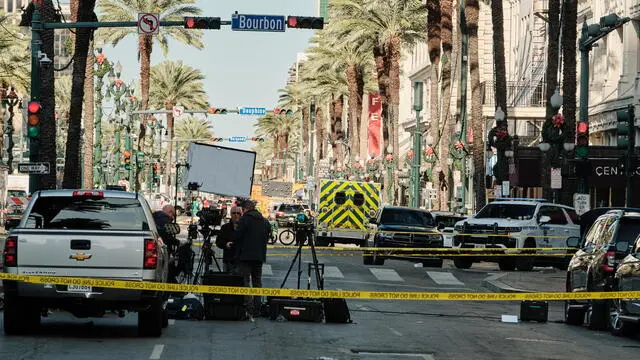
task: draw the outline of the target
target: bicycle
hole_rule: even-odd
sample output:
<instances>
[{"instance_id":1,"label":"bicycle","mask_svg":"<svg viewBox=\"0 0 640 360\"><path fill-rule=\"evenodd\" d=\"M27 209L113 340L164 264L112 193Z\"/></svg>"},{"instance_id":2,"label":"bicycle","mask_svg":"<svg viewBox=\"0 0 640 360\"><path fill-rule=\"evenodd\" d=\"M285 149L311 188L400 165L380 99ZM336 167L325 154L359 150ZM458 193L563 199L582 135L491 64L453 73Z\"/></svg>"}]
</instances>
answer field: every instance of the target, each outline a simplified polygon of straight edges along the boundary
<instances>
[{"instance_id":1,"label":"bicycle","mask_svg":"<svg viewBox=\"0 0 640 360\"><path fill-rule=\"evenodd\" d=\"M294 223L293 229L289 228L280 233L279 238L280 242L284 245L291 245L295 242L297 237L297 232L301 231L308 232L313 228L310 224L300 224ZM308 236L305 236L304 244L307 242Z\"/></svg>"}]
</instances>

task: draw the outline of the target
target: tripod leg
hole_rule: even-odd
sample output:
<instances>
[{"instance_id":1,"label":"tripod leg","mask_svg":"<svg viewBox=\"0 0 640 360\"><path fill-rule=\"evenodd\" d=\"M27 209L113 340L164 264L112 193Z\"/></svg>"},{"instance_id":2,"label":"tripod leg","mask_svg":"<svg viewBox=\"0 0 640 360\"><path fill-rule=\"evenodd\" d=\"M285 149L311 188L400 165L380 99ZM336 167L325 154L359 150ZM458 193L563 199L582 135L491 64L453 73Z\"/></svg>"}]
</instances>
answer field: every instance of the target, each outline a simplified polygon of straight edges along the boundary
<instances>
[{"instance_id":1,"label":"tripod leg","mask_svg":"<svg viewBox=\"0 0 640 360\"><path fill-rule=\"evenodd\" d=\"M316 279L319 290L323 290L324 288L324 279L320 274L320 273L317 256L315 248L315 244L314 233L310 233L308 237L309 244L311 249L312 256L312 260L315 268L315 271Z\"/></svg>"},{"instance_id":2,"label":"tripod leg","mask_svg":"<svg viewBox=\"0 0 640 360\"><path fill-rule=\"evenodd\" d=\"M300 256L301 252L301 247L298 247L298 248L293 260L290 265L288 270L280 287L280 288L284 288L284 286L296 261Z\"/></svg>"}]
</instances>

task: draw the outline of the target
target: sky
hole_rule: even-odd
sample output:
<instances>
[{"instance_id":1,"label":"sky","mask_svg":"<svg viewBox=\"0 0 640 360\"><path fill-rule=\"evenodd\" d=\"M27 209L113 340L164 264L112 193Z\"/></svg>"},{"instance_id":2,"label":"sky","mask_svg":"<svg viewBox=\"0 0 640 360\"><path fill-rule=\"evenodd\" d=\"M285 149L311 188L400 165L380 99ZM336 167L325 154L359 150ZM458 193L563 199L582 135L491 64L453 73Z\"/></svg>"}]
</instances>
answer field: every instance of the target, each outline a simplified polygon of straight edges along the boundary
<instances>
[{"instance_id":1,"label":"sky","mask_svg":"<svg viewBox=\"0 0 640 360\"><path fill-rule=\"evenodd\" d=\"M203 39L204 48L200 50L172 41L166 58L156 43L151 57L152 65L157 64L165 60L181 60L186 64L201 70L206 77L204 87L212 106L229 108L244 107L263 107L270 109L276 107L278 98L278 89L285 87L289 67L295 62L297 53L305 50L314 30L302 29L288 29L283 33L242 32L232 31L230 26L224 26L219 30L203 30ZM223 20L231 20L231 13L250 14L316 16L315 0L199 0L195 3L203 10L201 16L212 16L219 17ZM110 61L122 63L121 79L129 83L139 78L139 64L137 60L137 34L131 34L115 47L105 46L102 50ZM232 114L208 116L212 124L215 137L253 136L257 117ZM253 147L255 143L237 143L223 142L222 146L246 149Z\"/></svg>"}]
</instances>

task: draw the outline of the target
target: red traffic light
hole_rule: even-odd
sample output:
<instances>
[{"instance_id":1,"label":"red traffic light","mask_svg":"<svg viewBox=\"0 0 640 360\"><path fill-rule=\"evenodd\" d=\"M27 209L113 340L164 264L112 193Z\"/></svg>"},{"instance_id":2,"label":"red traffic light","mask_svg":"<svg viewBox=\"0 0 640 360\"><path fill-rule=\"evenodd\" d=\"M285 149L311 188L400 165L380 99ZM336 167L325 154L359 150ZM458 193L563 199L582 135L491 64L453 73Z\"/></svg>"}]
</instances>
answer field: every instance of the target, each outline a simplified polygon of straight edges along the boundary
<instances>
[{"instance_id":1,"label":"red traffic light","mask_svg":"<svg viewBox=\"0 0 640 360\"><path fill-rule=\"evenodd\" d=\"M185 27L188 28L192 29L195 28L196 23L195 18L191 17L187 17L189 18L185 18Z\"/></svg>"},{"instance_id":2,"label":"red traffic light","mask_svg":"<svg viewBox=\"0 0 640 360\"><path fill-rule=\"evenodd\" d=\"M37 113L41 110L41 106L39 102L33 101L28 104L28 112L33 114Z\"/></svg>"},{"instance_id":3,"label":"red traffic light","mask_svg":"<svg viewBox=\"0 0 640 360\"><path fill-rule=\"evenodd\" d=\"M291 16L287 16L287 25L289 28L308 29L317 29L315 30L323 29L324 25L324 17L311 17Z\"/></svg>"},{"instance_id":4,"label":"red traffic light","mask_svg":"<svg viewBox=\"0 0 640 360\"><path fill-rule=\"evenodd\" d=\"M287 24L289 28L296 28L297 26L297 17L291 16L287 18Z\"/></svg>"},{"instance_id":5,"label":"red traffic light","mask_svg":"<svg viewBox=\"0 0 640 360\"><path fill-rule=\"evenodd\" d=\"M218 17L184 17L184 27L188 29L220 29L221 23L221 19Z\"/></svg>"},{"instance_id":6,"label":"red traffic light","mask_svg":"<svg viewBox=\"0 0 640 360\"><path fill-rule=\"evenodd\" d=\"M587 133L588 129L588 123L584 122L579 122L577 125L577 132L578 134L582 134Z\"/></svg>"}]
</instances>

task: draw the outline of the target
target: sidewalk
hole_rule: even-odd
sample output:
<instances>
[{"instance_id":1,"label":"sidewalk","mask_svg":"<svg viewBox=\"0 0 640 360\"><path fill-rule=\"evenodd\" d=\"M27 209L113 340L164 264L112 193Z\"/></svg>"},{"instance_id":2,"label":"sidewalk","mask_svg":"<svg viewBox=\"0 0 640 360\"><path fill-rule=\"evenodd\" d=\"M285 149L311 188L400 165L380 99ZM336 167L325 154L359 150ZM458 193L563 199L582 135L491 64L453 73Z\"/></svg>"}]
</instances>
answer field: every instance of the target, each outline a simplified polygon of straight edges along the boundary
<instances>
[{"instance_id":1,"label":"sidewalk","mask_svg":"<svg viewBox=\"0 0 640 360\"><path fill-rule=\"evenodd\" d=\"M530 272L513 271L509 272L501 272L486 278L483 282L483 286L495 292L563 292L567 289L565 288L566 280L566 271L547 268L542 269L538 268Z\"/></svg>"}]
</instances>

